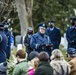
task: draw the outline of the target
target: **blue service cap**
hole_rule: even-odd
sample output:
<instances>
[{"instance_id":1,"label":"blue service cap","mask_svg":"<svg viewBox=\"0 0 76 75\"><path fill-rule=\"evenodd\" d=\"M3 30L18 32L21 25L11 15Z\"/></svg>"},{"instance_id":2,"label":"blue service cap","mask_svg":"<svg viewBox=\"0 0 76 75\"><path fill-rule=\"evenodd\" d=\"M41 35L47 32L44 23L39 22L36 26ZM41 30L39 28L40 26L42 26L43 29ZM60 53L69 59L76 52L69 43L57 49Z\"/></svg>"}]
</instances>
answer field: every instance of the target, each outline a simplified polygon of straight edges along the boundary
<instances>
[{"instance_id":1,"label":"blue service cap","mask_svg":"<svg viewBox=\"0 0 76 75\"><path fill-rule=\"evenodd\" d=\"M76 17L72 17L74 18L70 18L70 20L75 21L76 21Z\"/></svg>"},{"instance_id":2,"label":"blue service cap","mask_svg":"<svg viewBox=\"0 0 76 75\"><path fill-rule=\"evenodd\" d=\"M54 21L48 21L48 24L54 24L56 22Z\"/></svg>"},{"instance_id":3,"label":"blue service cap","mask_svg":"<svg viewBox=\"0 0 76 75\"><path fill-rule=\"evenodd\" d=\"M32 27L28 27L27 30L29 31L33 31L33 28Z\"/></svg>"},{"instance_id":4,"label":"blue service cap","mask_svg":"<svg viewBox=\"0 0 76 75\"><path fill-rule=\"evenodd\" d=\"M39 23L38 26L39 27L47 28L47 25L43 23Z\"/></svg>"},{"instance_id":5,"label":"blue service cap","mask_svg":"<svg viewBox=\"0 0 76 75\"><path fill-rule=\"evenodd\" d=\"M74 57L76 56L76 49L74 48L69 48L68 50L68 54Z\"/></svg>"}]
</instances>

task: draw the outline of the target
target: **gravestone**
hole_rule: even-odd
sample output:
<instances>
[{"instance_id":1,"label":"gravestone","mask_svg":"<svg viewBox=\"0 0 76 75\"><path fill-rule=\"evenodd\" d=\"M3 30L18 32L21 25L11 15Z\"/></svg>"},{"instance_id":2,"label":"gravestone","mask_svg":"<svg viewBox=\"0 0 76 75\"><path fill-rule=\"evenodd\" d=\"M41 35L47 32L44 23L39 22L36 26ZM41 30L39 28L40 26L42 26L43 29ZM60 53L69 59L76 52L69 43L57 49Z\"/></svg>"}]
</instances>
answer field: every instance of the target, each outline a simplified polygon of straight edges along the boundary
<instances>
[{"instance_id":1,"label":"gravestone","mask_svg":"<svg viewBox=\"0 0 76 75\"><path fill-rule=\"evenodd\" d=\"M64 37L61 37L61 45L65 46L64 47L63 50L67 50L68 44L66 37L66 33L64 33Z\"/></svg>"},{"instance_id":2,"label":"gravestone","mask_svg":"<svg viewBox=\"0 0 76 75\"><path fill-rule=\"evenodd\" d=\"M15 38L15 43L16 47L18 44L22 44L23 43L22 36L21 35L17 35Z\"/></svg>"}]
</instances>

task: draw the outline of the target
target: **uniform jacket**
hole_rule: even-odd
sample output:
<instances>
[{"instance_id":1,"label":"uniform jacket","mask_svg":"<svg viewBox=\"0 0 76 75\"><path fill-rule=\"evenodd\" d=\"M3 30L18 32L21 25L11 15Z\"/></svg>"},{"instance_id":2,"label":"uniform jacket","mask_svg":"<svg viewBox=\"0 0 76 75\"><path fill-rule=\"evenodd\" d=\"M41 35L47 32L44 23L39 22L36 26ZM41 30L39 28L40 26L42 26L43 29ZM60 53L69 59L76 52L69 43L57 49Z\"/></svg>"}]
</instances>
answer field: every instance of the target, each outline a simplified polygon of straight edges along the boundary
<instances>
[{"instance_id":1,"label":"uniform jacket","mask_svg":"<svg viewBox=\"0 0 76 75\"><path fill-rule=\"evenodd\" d=\"M34 75L53 75L53 71L52 67L51 67L49 62L46 62L45 61L41 62L38 66L38 67L35 71Z\"/></svg>"},{"instance_id":2,"label":"uniform jacket","mask_svg":"<svg viewBox=\"0 0 76 75\"><path fill-rule=\"evenodd\" d=\"M5 50L8 60L10 56L11 44L13 42L12 38L13 38L11 34L11 31L7 30L9 31L5 32L6 35L8 39L8 43L7 45L6 52Z\"/></svg>"},{"instance_id":3,"label":"uniform jacket","mask_svg":"<svg viewBox=\"0 0 76 75\"><path fill-rule=\"evenodd\" d=\"M6 35L8 39L8 46L11 46L11 38L12 36L11 31L7 30L9 31L5 32Z\"/></svg>"},{"instance_id":4,"label":"uniform jacket","mask_svg":"<svg viewBox=\"0 0 76 75\"><path fill-rule=\"evenodd\" d=\"M30 40L32 35L27 34L25 37L24 42L25 47L26 45L26 51L29 55L32 50L32 48L30 46Z\"/></svg>"},{"instance_id":5,"label":"uniform jacket","mask_svg":"<svg viewBox=\"0 0 76 75\"><path fill-rule=\"evenodd\" d=\"M76 27L72 28L73 27L69 27L66 32L66 36L68 43L68 48L72 47L75 48L76 48ZM73 41L74 41L74 43L70 43Z\"/></svg>"},{"instance_id":6,"label":"uniform jacket","mask_svg":"<svg viewBox=\"0 0 76 75\"><path fill-rule=\"evenodd\" d=\"M46 31L46 33L49 37L51 41L53 44L53 49L59 49L59 45L61 41L61 37L60 30L57 28L55 26L53 30L52 30L48 27Z\"/></svg>"},{"instance_id":7,"label":"uniform jacket","mask_svg":"<svg viewBox=\"0 0 76 75\"><path fill-rule=\"evenodd\" d=\"M12 75L28 75L29 66L27 62L25 61L21 61L23 62L19 62L18 65L17 63L15 67Z\"/></svg>"},{"instance_id":8,"label":"uniform jacket","mask_svg":"<svg viewBox=\"0 0 76 75\"><path fill-rule=\"evenodd\" d=\"M6 60L6 55L5 51L7 47L8 40L6 35L5 35L4 31L0 30L0 63L7 61Z\"/></svg>"},{"instance_id":9,"label":"uniform jacket","mask_svg":"<svg viewBox=\"0 0 76 75\"><path fill-rule=\"evenodd\" d=\"M71 70L70 75L76 75L76 57L72 59L69 63L71 66Z\"/></svg>"},{"instance_id":10,"label":"uniform jacket","mask_svg":"<svg viewBox=\"0 0 76 75\"><path fill-rule=\"evenodd\" d=\"M4 62L0 63L0 75L8 75L8 71L7 73L8 67L7 62ZM5 67L5 65L6 65L6 66Z\"/></svg>"},{"instance_id":11,"label":"uniform jacket","mask_svg":"<svg viewBox=\"0 0 76 75\"><path fill-rule=\"evenodd\" d=\"M51 42L48 36L44 34L44 39L39 33L39 32L35 34L31 37L30 45L32 49L38 51L39 52L44 51L52 53L51 52L51 48L48 50L44 47L39 48L40 44L51 44Z\"/></svg>"}]
</instances>

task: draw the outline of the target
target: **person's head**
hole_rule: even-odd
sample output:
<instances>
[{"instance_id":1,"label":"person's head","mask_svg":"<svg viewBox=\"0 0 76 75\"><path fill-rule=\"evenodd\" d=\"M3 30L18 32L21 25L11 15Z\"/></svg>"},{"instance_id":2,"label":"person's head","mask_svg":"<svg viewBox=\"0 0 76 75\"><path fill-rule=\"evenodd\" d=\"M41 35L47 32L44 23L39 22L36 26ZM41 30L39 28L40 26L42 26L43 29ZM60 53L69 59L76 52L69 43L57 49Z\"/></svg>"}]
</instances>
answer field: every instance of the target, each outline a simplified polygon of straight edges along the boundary
<instances>
[{"instance_id":1,"label":"person's head","mask_svg":"<svg viewBox=\"0 0 76 75\"><path fill-rule=\"evenodd\" d=\"M39 61L38 57L39 53L37 51L33 51L29 54L29 58L28 58L30 62L31 68L32 66L35 70L37 68Z\"/></svg>"},{"instance_id":2,"label":"person's head","mask_svg":"<svg viewBox=\"0 0 76 75\"><path fill-rule=\"evenodd\" d=\"M74 58L75 56L76 58L76 49L74 48L69 48L68 51L68 59L70 60Z\"/></svg>"},{"instance_id":3,"label":"person's head","mask_svg":"<svg viewBox=\"0 0 76 75\"><path fill-rule=\"evenodd\" d=\"M37 57L33 58L30 62L31 65L35 70L38 66L39 62L39 59L40 58Z\"/></svg>"},{"instance_id":4,"label":"person's head","mask_svg":"<svg viewBox=\"0 0 76 75\"><path fill-rule=\"evenodd\" d=\"M27 34L33 34L33 28L32 27L28 27L27 32Z\"/></svg>"},{"instance_id":5,"label":"person's head","mask_svg":"<svg viewBox=\"0 0 76 75\"><path fill-rule=\"evenodd\" d=\"M41 34L45 34L46 28L47 28L46 24L41 23L37 26L39 27L39 31Z\"/></svg>"},{"instance_id":6,"label":"person's head","mask_svg":"<svg viewBox=\"0 0 76 75\"><path fill-rule=\"evenodd\" d=\"M49 57L48 53L43 51L44 52L40 52L38 57L40 62L45 61L49 61Z\"/></svg>"},{"instance_id":7,"label":"person's head","mask_svg":"<svg viewBox=\"0 0 76 75\"><path fill-rule=\"evenodd\" d=\"M16 57L18 62L19 62L25 59L26 57L26 52L23 50L18 50L16 53Z\"/></svg>"},{"instance_id":8,"label":"person's head","mask_svg":"<svg viewBox=\"0 0 76 75\"><path fill-rule=\"evenodd\" d=\"M70 18L70 21L72 26L76 26L76 18L74 17L75 18Z\"/></svg>"},{"instance_id":9,"label":"person's head","mask_svg":"<svg viewBox=\"0 0 76 75\"><path fill-rule=\"evenodd\" d=\"M30 62L31 60L38 57L39 53L36 51L32 51L29 55L28 59L29 59Z\"/></svg>"},{"instance_id":10,"label":"person's head","mask_svg":"<svg viewBox=\"0 0 76 75\"><path fill-rule=\"evenodd\" d=\"M4 24L4 30L7 31L8 31L9 23L7 22L2 23Z\"/></svg>"},{"instance_id":11,"label":"person's head","mask_svg":"<svg viewBox=\"0 0 76 75\"><path fill-rule=\"evenodd\" d=\"M55 49L52 51L51 60L52 60L56 59L61 60L65 59L64 58L62 53L59 49Z\"/></svg>"},{"instance_id":12,"label":"person's head","mask_svg":"<svg viewBox=\"0 0 76 75\"><path fill-rule=\"evenodd\" d=\"M48 24L49 27L52 28L54 27L54 21L49 21Z\"/></svg>"},{"instance_id":13,"label":"person's head","mask_svg":"<svg viewBox=\"0 0 76 75\"><path fill-rule=\"evenodd\" d=\"M8 31L8 25L4 25L4 30L7 31Z\"/></svg>"}]
</instances>

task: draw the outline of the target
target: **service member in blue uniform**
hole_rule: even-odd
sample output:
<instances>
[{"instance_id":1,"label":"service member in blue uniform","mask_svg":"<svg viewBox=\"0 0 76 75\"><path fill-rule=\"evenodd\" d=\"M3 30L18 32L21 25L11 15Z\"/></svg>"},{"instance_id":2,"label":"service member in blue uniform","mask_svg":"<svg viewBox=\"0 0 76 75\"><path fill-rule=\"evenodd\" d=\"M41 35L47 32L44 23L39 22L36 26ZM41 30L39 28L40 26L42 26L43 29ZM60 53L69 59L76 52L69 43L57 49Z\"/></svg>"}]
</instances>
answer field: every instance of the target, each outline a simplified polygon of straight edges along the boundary
<instances>
[{"instance_id":1,"label":"service member in blue uniform","mask_svg":"<svg viewBox=\"0 0 76 75\"><path fill-rule=\"evenodd\" d=\"M32 49L38 52L39 52L43 51L48 52L49 55L51 55L51 54L52 48L51 50L52 46L51 48L52 45L51 42L49 38L49 36L45 35L46 27L46 25L42 23L41 23L37 26L39 26L38 32L31 37L30 45Z\"/></svg>"},{"instance_id":2,"label":"service member in blue uniform","mask_svg":"<svg viewBox=\"0 0 76 75\"><path fill-rule=\"evenodd\" d=\"M61 34L59 28L58 28L54 25L54 21L49 21L48 23L49 27L46 29L46 33L49 37L51 41L53 44L53 49L59 49L60 41L61 43Z\"/></svg>"},{"instance_id":3,"label":"service member in blue uniform","mask_svg":"<svg viewBox=\"0 0 76 75\"><path fill-rule=\"evenodd\" d=\"M28 58L30 53L34 50L30 47L30 41L31 37L33 34L33 28L29 27L28 26L26 37L25 35L24 42L24 46L25 44L27 55L28 53L27 60L29 60L29 58Z\"/></svg>"},{"instance_id":4,"label":"service member in blue uniform","mask_svg":"<svg viewBox=\"0 0 76 75\"><path fill-rule=\"evenodd\" d=\"M76 49L76 18L70 18L71 24L70 28L69 26L66 32L66 36L68 43L68 48L70 48L71 47Z\"/></svg>"},{"instance_id":5,"label":"service member in blue uniform","mask_svg":"<svg viewBox=\"0 0 76 75\"><path fill-rule=\"evenodd\" d=\"M8 43L5 53L6 51L7 59L11 58L10 57L11 49L11 45L13 41L13 37L12 32L7 28L9 27L7 22L6 24L5 22L4 27L4 31L8 39Z\"/></svg>"},{"instance_id":6,"label":"service member in blue uniform","mask_svg":"<svg viewBox=\"0 0 76 75\"><path fill-rule=\"evenodd\" d=\"M3 28L4 30L4 25L2 24L0 24L0 75L7 75L6 72L7 65L6 60L6 55L5 51L7 47L8 40L6 35L5 34Z\"/></svg>"}]
</instances>

